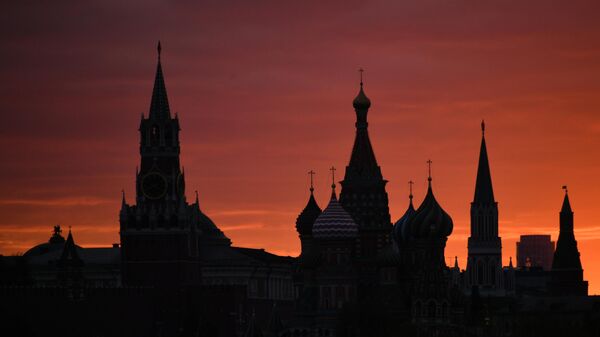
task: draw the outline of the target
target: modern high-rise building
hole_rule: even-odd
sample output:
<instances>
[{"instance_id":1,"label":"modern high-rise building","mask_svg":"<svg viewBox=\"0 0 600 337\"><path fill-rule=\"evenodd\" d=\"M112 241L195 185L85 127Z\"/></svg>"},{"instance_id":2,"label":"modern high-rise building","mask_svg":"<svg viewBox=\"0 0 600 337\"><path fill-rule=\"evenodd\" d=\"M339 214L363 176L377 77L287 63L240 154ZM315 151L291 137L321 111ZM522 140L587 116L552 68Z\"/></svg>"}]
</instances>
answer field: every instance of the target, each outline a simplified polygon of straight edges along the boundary
<instances>
[{"instance_id":1,"label":"modern high-rise building","mask_svg":"<svg viewBox=\"0 0 600 337\"><path fill-rule=\"evenodd\" d=\"M552 267L552 262L555 244L551 239L551 235L520 235L520 241L516 243L517 255L517 268L525 268L540 267L544 270L549 271Z\"/></svg>"}]
</instances>

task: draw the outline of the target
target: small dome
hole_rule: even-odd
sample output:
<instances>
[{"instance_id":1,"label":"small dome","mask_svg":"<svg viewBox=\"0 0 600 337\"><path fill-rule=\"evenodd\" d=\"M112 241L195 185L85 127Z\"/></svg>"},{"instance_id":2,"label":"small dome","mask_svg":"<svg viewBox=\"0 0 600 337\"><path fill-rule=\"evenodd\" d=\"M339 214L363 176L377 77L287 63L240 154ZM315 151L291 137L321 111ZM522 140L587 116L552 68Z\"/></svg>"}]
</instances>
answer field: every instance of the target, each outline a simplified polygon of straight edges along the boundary
<instances>
[{"instance_id":1,"label":"small dome","mask_svg":"<svg viewBox=\"0 0 600 337\"><path fill-rule=\"evenodd\" d=\"M350 215L343 208L337 200L335 193L333 192L329 203L323 212L319 215L315 221L312 229L313 237L319 239L337 239L356 238L358 235L358 227Z\"/></svg>"},{"instance_id":2,"label":"small dome","mask_svg":"<svg viewBox=\"0 0 600 337\"><path fill-rule=\"evenodd\" d=\"M312 190L307 204L303 210L298 216L296 222L296 228L299 234L304 235L309 235L312 233L313 225L318 217L322 212L316 201L312 192Z\"/></svg>"},{"instance_id":3,"label":"small dome","mask_svg":"<svg viewBox=\"0 0 600 337\"><path fill-rule=\"evenodd\" d=\"M430 182L428 189L427 194L422 203L405 225L403 231L407 235L403 235L403 239L438 238L444 238L450 235L453 229L453 222L450 216L443 210L434 197Z\"/></svg>"},{"instance_id":4,"label":"small dome","mask_svg":"<svg viewBox=\"0 0 600 337\"><path fill-rule=\"evenodd\" d=\"M415 212L415 209L412 202L412 196L411 194L410 199L409 207L401 218L394 224L393 231L392 235L395 242L398 246L403 241L406 235L406 224L413 216Z\"/></svg>"},{"instance_id":5,"label":"small dome","mask_svg":"<svg viewBox=\"0 0 600 337\"><path fill-rule=\"evenodd\" d=\"M371 102L364 92L362 83L361 82L360 90L353 102L353 107L356 109L367 109L371 106Z\"/></svg>"}]
</instances>

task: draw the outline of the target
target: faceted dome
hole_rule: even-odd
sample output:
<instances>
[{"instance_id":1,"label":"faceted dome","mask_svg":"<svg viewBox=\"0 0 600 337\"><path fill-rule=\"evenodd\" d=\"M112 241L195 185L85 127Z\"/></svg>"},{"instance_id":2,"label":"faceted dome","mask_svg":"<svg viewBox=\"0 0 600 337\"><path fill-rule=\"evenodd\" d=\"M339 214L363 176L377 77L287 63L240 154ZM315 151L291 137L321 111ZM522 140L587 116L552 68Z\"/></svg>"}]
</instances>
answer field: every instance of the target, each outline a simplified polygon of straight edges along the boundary
<instances>
[{"instance_id":1,"label":"faceted dome","mask_svg":"<svg viewBox=\"0 0 600 337\"><path fill-rule=\"evenodd\" d=\"M371 102L364 92L363 87L361 82L360 90L353 102L353 107L356 109L367 109L371 106Z\"/></svg>"},{"instance_id":2,"label":"faceted dome","mask_svg":"<svg viewBox=\"0 0 600 337\"><path fill-rule=\"evenodd\" d=\"M412 194L410 200L409 207L401 218L394 224L393 231L392 235L395 242L398 245L403 241L406 235L406 225L413 216L415 214L415 210L412 201Z\"/></svg>"},{"instance_id":3,"label":"faceted dome","mask_svg":"<svg viewBox=\"0 0 600 337\"><path fill-rule=\"evenodd\" d=\"M313 225L318 217L322 212L315 199L312 190L307 204L303 210L298 216L296 222L296 228L299 234L304 235L310 235L313 229Z\"/></svg>"},{"instance_id":4,"label":"faceted dome","mask_svg":"<svg viewBox=\"0 0 600 337\"><path fill-rule=\"evenodd\" d=\"M333 192L329 203L325 209L317 218L314 223L312 230L313 237L319 239L339 239L354 238L358 236L358 227L350 215L343 208L337 199L335 194Z\"/></svg>"},{"instance_id":5,"label":"faceted dome","mask_svg":"<svg viewBox=\"0 0 600 337\"><path fill-rule=\"evenodd\" d=\"M450 235L453 229L453 222L451 218L441 207L435 198L432 191L431 183L429 183L427 194L423 202L415 212L411 218L406 222L404 232L407 234L402 237L406 239L437 238L444 238Z\"/></svg>"}]
</instances>

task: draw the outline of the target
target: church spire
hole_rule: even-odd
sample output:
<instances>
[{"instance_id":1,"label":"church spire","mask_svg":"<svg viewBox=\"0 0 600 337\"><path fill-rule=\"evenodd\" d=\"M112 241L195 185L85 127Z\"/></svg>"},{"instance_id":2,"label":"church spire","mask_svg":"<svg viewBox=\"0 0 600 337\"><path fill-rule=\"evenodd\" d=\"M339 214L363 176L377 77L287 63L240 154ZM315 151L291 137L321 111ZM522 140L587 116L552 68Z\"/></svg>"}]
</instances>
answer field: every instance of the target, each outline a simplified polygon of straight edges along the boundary
<instances>
[{"instance_id":1,"label":"church spire","mask_svg":"<svg viewBox=\"0 0 600 337\"><path fill-rule=\"evenodd\" d=\"M367 116L371 103L370 99L366 96L363 86L363 74L364 70L359 68L360 76L360 87L359 92L353 101L353 105L356 115L356 135L346 176L348 179L348 173L355 174L364 178L374 178L382 179L381 175L369 137L368 132L368 127Z\"/></svg>"},{"instance_id":2,"label":"church spire","mask_svg":"<svg viewBox=\"0 0 600 337\"><path fill-rule=\"evenodd\" d=\"M161 61L161 54L162 48L159 40L157 48L157 54L158 58L157 67L151 102L149 116L150 119L161 119L159 120L170 118L170 112L167 94L162 70Z\"/></svg>"},{"instance_id":3,"label":"church spire","mask_svg":"<svg viewBox=\"0 0 600 337\"><path fill-rule=\"evenodd\" d=\"M492 184L489 164L486 144L485 139L485 123L483 120L481 124L482 137L479 160L476 182L474 199L473 204L491 204L495 203Z\"/></svg>"}]
</instances>

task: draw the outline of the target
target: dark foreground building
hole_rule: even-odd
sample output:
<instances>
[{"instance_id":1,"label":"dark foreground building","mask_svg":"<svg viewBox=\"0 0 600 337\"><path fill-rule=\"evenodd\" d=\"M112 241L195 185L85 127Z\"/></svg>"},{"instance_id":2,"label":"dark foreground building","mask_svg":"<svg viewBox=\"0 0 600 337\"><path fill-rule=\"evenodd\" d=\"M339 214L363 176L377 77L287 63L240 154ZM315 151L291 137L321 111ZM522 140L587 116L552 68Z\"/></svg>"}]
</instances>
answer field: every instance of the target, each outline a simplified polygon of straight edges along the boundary
<instances>
[{"instance_id":1,"label":"dark foreground building","mask_svg":"<svg viewBox=\"0 0 600 337\"><path fill-rule=\"evenodd\" d=\"M197 192L193 203L186 200L185 174L180 166L179 119L171 114L158 46L159 57L149 113L140 120L140 164L135 176L136 200L129 204L124 195L119 215L121 243L105 248L80 248L71 229L65 239L58 225L47 243L40 244L21 256L0 257L0 311L2 336L165 336L290 337L353 336L357 337L414 336L600 336L600 299L588 296L574 232L573 213L567 193L560 214L560 233L550 270L527 267L502 266L501 240L498 229L498 203L494 197L487 145L482 136L474 196L471 206L471 232L466 270L461 270L456 258L453 266L446 266L445 246L455 224L434 193L431 165L423 201L415 208L411 186L408 206L403 216L392 224L385 181L369 137L367 119L371 104L362 82L353 104L355 112L355 139L338 198L334 167L332 171L331 195L324 209L319 208L311 182L308 202L295 221L302 249L298 257L277 256L260 249L236 247L200 207Z\"/></svg>"}]
</instances>

